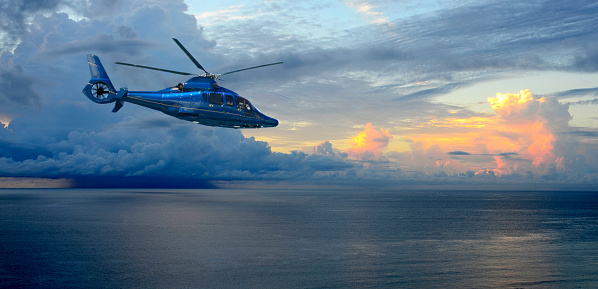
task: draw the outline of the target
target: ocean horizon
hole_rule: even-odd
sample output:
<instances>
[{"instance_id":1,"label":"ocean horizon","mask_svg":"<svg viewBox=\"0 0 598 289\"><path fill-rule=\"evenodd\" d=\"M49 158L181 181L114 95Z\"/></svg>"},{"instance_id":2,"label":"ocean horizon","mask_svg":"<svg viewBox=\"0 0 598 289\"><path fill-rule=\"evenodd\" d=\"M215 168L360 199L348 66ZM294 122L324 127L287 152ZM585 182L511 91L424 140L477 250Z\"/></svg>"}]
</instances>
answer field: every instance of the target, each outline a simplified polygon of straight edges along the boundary
<instances>
[{"instance_id":1,"label":"ocean horizon","mask_svg":"<svg viewBox=\"0 0 598 289\"><path fill-rule=\"evenodd\" d=\"M598 288L598 192L417 190L251 189L0 189L0 287L31 288L382 288Z\"/></svg>"}]
</instances>

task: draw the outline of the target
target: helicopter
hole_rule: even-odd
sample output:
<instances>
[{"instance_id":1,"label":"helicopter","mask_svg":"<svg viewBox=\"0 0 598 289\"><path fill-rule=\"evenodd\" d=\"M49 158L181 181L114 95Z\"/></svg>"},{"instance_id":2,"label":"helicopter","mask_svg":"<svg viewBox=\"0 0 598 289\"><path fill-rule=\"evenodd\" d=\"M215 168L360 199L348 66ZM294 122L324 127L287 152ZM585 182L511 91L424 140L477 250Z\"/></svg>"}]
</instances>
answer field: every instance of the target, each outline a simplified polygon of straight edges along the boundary
<instances>
[{"instance_id":1,"label":"helicopter","mask_svg":"<svg viewBox=\"0 0 598 289\"><path fill-rule=\"evenodd\" d=\"M91 101L101 104L115 103L112 113L118 112L126 101L131 103L159 111L176 118L207 126L223 127L236 129L247 128L275 127L279 124L277 120L262 113L246 99L233 91L220 86L216 82L220 76L268 66L282 64L283 62L272 63L235 70L220 74L212 74L205 70L201 65L177 39L172 38L187 56L205 74L197 74L164 69L141 65L119 62L115 64L147 69L183 75L195 75L183 83L157 91L130 91L126 88L121 88L116 91L97 55L88 54L87 57L91 75L91 79L82 91Z\"/></svg>"}]
</instances>

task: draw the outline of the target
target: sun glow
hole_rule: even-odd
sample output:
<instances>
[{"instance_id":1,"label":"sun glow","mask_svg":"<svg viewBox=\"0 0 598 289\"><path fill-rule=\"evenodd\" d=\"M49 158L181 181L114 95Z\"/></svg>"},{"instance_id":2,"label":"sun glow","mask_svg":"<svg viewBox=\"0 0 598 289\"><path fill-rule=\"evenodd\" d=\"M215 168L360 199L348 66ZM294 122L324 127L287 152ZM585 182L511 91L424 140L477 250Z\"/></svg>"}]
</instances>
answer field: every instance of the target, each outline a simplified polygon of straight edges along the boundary
<instances>
[{"instance_id":1,"label":"sun glow","mask_svg":"<svg viewBox=\"0 0 598 289\"><path fill-rule=\"evenodd\" d=\"M8 127L11 122L11 121L15 118L8 115L0 113L0 124L3 128L8 129Z\"/></svg>"}]
</instances>

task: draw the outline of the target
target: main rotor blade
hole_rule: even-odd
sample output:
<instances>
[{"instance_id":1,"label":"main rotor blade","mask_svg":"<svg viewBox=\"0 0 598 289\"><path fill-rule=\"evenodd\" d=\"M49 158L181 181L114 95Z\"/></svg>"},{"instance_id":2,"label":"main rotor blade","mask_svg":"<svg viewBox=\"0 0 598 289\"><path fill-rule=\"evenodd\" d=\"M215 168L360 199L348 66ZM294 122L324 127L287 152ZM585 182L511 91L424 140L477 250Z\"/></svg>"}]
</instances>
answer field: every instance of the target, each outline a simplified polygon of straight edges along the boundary
<instances>
[{"instance_id":1,"label":"main rotor blade","mask_svg":"<svg viewBox=\"0 0 598 289\"><path fill-rule=\"evenodd\" d=\"M231 71L221 74L220 75L220 76L234 73L247 70L264 67L274 65L282 64L284 62L275 62L277 63L273 63L256 66L242 69Z\"/></svg>"},{"instance_id":2,"label":"main rotor blade","mask_svg":"<svg viewBox=\"0 0 598 289\"><path fill-rule=\"evenodd\" d=\"M199 63L187 50L176 38L173 38L173 39L176 43L184 52L188 57L198 68L202 70L207 74L209 74Z\"/></svg>"},{"instance_id":3,"label":"main rotor blade","mask_svg":"<svg viewBox=\"0 0 598 289\"><path fill-rule=\"evenodd\" d=\"M126 63L120 62L115 62L115 64L123 65L128 66L136 67L141 68L154 70L171 73L182 75L198 75L196 74L188 73L184 72L169 70L158 68L140 65Z\"/></svg>"}]
</instances>

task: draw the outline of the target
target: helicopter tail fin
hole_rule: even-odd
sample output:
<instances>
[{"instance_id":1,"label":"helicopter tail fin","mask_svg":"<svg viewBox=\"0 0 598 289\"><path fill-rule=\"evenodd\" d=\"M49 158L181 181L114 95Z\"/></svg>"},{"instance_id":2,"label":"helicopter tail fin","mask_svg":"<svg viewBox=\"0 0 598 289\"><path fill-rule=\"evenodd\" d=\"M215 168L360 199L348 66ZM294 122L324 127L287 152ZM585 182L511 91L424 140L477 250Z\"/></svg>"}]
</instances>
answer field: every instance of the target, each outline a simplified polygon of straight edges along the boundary
<instances>
[{"instance_id":1,"label":"helicopter tail fin","mask_svg":"<svg viewBox=\"0 0 598 289\"><path fill-rule=\"evenodd\" d=\"M87 85L84 87L82 92L92 101L96 103L108 103L115 102L117 97L118 96L122 97L126 95L126 91L123 93L117 93L100 61L99 57L92 54L88 54L87 57L91 75L91 78Z\"/></svg>"}]
</instances>

